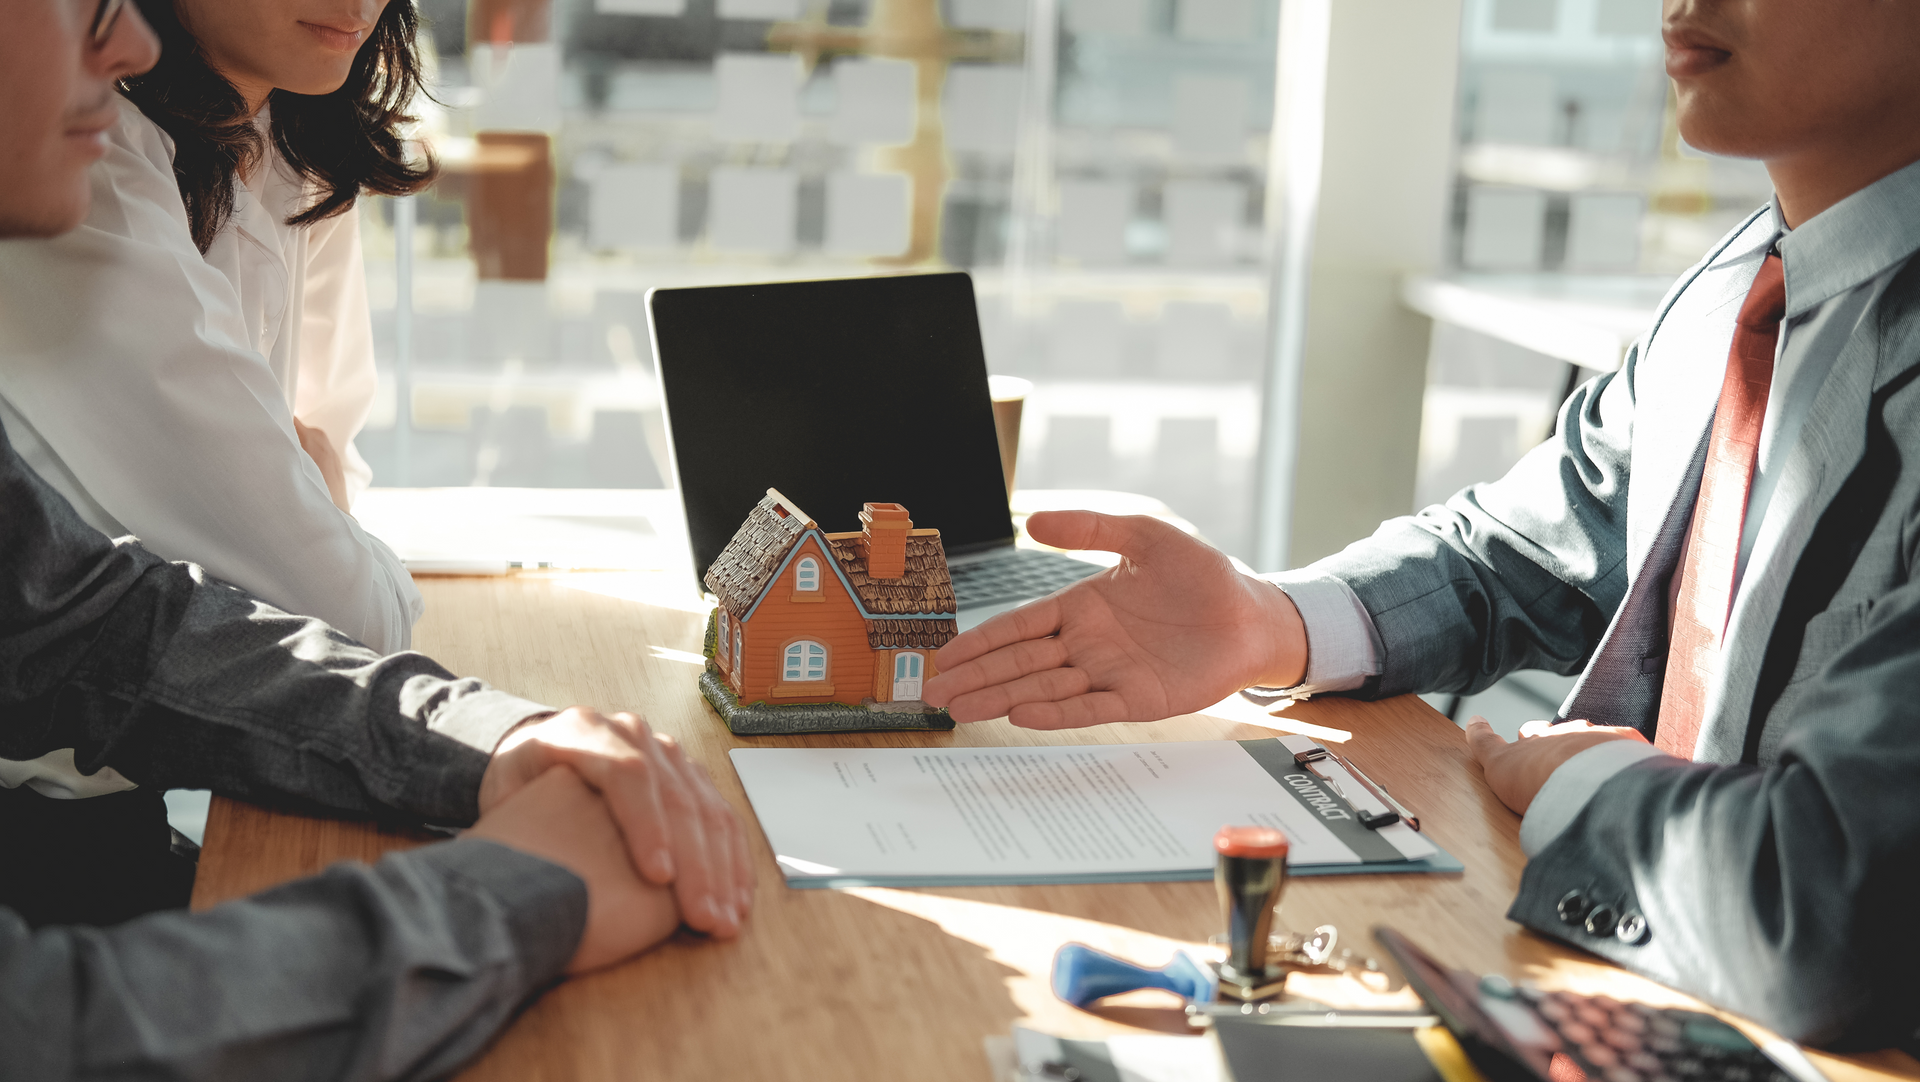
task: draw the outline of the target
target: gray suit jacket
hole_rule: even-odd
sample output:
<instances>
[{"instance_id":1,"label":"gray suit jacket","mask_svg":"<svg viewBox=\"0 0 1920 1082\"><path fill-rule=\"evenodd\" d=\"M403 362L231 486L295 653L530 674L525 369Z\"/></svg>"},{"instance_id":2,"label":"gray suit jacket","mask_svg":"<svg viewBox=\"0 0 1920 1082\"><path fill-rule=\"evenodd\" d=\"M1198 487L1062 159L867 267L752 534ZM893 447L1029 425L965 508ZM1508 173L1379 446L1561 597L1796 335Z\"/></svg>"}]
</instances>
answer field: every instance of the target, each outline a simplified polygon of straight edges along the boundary
<instances>
[{"instance_id":1,"label":"gray suit jacket","mask_svg":"<svg viewBox=\"0 0 1920 1082\"><path fill-rule=\"evenodd\" d=\"M1920 876L1920 586L1911 583L1920 531L1920 435L1920 257L1909 259L1843 349L1787 459L1730 622L1722 678L1711 692L1694 764L1661 757L1627 767L1604 784L1571 825L1530 861L1510 917L1811 1042L1881 1045L1911 1038L1920 1015L1920 924L1902 912L1907 876ZM1667 643L1667 591L1695 499L1723 368L1700 358L1724 358L1754 264L1713 269L1714 258L1759 222L1757 214L1674 286L1651 330L1617 372L1586 384L1563 405L1556 434L1499 482L1469 488L1442 507L1384 524L1374 536L1315 566L1348 582L1375 620L1384 671L1353 694L1369 697L1430 690L1476 691L1520 667L1582 674L1560 715L1655 731ZM1593 905L1645 918L1632 942L1603 921L1597 935L1570 919Z\"/></svg>"},{"instance_id":2,"label":"gray suit jacket","mask_svg":"<svg viewBox=\"0 0 1920 1082\"><path fill-rule=\"evenodd\" d=\"M569 870L478 838L393 853L374 866L347 864L202 913L158 912L108 928L29 926L0 905L0 1080L149 1079L325 1079L360 1082L444 1077L482 1048L534 993L560 976L586 925L587 889ZM511 726L544 708L449 673L417 653L381 657L316 620L285 614L187 564L162 562L130 538L110 542L24 464L0 427L0 757L25 762L64 748L88 774L107 766L150 788L197 787L308 810L470 824L491 750ZM0 877L49 871L0 865ZM0 812L0 830L23 829Z\"/></svg>"}]
</instances>

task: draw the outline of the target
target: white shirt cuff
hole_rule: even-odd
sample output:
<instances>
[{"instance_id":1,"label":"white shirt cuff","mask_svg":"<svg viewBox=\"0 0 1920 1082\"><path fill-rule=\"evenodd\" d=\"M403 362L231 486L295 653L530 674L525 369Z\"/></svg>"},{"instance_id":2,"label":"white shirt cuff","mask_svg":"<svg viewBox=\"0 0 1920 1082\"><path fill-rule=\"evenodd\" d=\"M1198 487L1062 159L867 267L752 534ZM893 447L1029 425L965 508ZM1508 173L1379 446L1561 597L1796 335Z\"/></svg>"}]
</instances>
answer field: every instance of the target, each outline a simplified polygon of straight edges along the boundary
<instances>
[{"instance_id":1,"label":"white shirt cuff","mask_svg":"<svg viewBox=\"0 0 1920 1082\"><path fill-rule=\"evenodd\" d=\"M1634 740L1614 740L1587 748L1562 763L1541 787L1523 818L1519 838L1524 853L1530 858L1546 847L1565 830L1603 784L1622 769L1646 758L1666 754L1652 745Z\"/></svg>"},{"instance_id":2,"label":"white shirt cuff","mask_svg":"<svg viewBox=\"0 0 1920 1082\"><path fill-rule=\"evenodd\" d=\"M1352 690L1381 671L1380 657L1383 653L1373 621L1355 593L1341 579L1308 571L1296 571L1260 576L1288 594L1303 619L1308 646L1308 662L1303 683L1286 691L1297 696Z\"/></svg>"}]
</instances>

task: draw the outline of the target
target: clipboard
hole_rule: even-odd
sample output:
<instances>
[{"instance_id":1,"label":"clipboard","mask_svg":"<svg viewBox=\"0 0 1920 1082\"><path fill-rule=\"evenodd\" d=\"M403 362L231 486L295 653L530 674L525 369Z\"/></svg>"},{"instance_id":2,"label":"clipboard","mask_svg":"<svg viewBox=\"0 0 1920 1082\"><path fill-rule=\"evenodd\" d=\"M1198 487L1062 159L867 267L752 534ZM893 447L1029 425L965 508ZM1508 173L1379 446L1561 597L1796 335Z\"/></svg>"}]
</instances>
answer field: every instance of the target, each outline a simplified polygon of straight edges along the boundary
<instances>
[{"instance_id":1,"label":"clipboard","mask_svg":"<svg viewBox=\"0 0 1920 1082\"><path fill-rule=\"evenodd\" d=\"M729 754L787 883L794 888L902 887L1207 880L1213 876L1212 836L1223 823L1255 823L1287 830L1293 841L1290 875L1454 873L1464 866L1399 815L1384 821L1385 801L1356 804L1346 793L1370 794L1350 769L1317 744L1296 749L1272 737L1253 740L1003 747L853 748L741 748Z\"/></svg>"}]
</instances>

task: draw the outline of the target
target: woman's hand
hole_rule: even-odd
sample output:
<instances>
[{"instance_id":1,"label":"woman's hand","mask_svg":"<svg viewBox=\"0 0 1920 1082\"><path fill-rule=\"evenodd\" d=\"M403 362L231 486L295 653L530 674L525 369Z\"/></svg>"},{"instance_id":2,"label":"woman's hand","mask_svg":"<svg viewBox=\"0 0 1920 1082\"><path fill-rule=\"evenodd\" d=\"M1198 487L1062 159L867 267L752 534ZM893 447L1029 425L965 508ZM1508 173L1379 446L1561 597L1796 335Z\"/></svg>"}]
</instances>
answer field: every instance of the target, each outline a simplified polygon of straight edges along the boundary
<instances>
[{"instance_id":1,"label":"woman's hand","mask_svg":"<svg viewBox=\"0 0 1920 1082\"><path fill-rule=\"evenodd\" d=\"M341 456L323 429L305 425L296 417L293 424L303 449L319 468L327 486L332 502L344 513L350 513L350 500Z\"/></svg>"}]
</instances>

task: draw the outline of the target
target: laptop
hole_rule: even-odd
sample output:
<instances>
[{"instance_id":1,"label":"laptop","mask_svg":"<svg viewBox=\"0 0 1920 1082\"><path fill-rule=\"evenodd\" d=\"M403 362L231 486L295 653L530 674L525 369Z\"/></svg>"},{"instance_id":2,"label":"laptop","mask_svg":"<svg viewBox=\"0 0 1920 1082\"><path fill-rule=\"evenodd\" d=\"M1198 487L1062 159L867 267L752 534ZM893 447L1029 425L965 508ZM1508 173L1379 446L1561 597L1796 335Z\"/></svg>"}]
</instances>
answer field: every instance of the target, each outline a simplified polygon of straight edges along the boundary
<instances>
[{"instance_id":1,"label":"laptop","mask_svg":"<svg viewBox=\"0 0 1920 1082\"><path fill-rule=\"evenodd\" d=\"M664 401L671 472L684 508L696 581L704 573L769 487L777 488L828 531L858 531L858 513L866 501L904 504L917 527L940 529L950 566L962 629L1097 572L1101 566L1049 552L1017 547L999 455L972 282L965 272L728 286L652 289L647 295L649 325Z\"/></svg>"}]
</instances>

